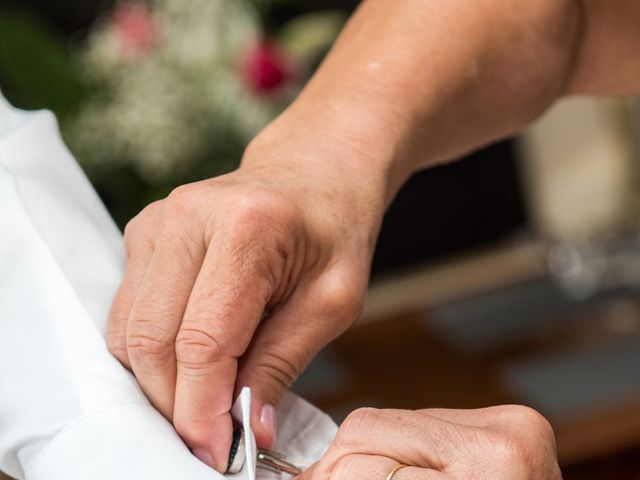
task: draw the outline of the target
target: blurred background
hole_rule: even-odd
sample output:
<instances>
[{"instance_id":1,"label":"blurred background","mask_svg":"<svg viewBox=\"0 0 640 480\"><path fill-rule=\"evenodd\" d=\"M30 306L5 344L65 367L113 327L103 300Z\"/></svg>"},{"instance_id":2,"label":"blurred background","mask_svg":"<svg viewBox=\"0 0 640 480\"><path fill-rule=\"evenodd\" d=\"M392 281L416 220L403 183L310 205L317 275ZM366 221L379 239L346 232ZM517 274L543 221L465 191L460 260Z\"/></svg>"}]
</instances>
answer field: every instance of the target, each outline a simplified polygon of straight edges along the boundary
<instances>
[{"instance_id":1,"label":"blurred background","mask_svg":"<svg viewBox=\"0 0 640 480\"><path fill-rule=\"evenodd\" d=\"M520 403L533 406L549 418L557 434L559 457L566 479L640 478L640 169L640 110L632 99L571 99L560 102L521 137L493 145L461 161L414 175L387 212L373 263L372 281L362 319L345 335L322 353L295 385L294 389L340 420L358 406L472 408L501 403ZM14 105L28 109L48 108L57 114L65 140L82 165L120 227L149 202L163 197L177 185L234 170L248 141L288 104L308 79L358 2L347 0L159 0L149 1L57 0L0 0L0 87Z\"/></svg>"}]
</instances>

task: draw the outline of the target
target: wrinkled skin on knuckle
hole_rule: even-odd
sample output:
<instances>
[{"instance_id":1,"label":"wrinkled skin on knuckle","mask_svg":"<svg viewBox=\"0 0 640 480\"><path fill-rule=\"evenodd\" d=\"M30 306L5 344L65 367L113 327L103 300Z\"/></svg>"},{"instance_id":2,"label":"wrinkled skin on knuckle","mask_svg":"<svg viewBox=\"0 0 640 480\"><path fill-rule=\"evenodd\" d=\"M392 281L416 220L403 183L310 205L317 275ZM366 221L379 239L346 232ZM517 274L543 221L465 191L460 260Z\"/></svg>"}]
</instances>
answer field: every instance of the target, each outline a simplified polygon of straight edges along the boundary
<instances>
[{"instance_id":1,"label":"wrinkled skin on knuckle","mask_svg":"<svg viewBox=\"0 0 640 480\"><path fill-rule=\"evenodd\" d=\"M275 303L288 292L288 282L295 267L300 250L296 248L303 236L302 220L290 205L277 195L262 192L236 197L229 208L232 213L216 226L213 235L217 235L220 241L228 245L230 257L237 259L237 271L242 275L261 278L268 281L271 292L276 293Z\"/></svg>"},{"instance_id":2,"label":"wrinkled skin on knuckle","mask_svg":"<svg viewBox=\"0 0 640 480\"><path fill-rule=\"evenodd\" d=\"M555 445L555 436L551 425L545 417L535 410L529 407L518 405L511 405L506 407L505 415L509 417L509 423L513 426L512 441L519 445L518 451L521 462L532 471L541 473L541 478L560 478Z\"/></svg>"},{"instance_id":3,"label":"wrinkled skin on knuckle","mask_svg":"<svg viewBox=\"0 0 640 480\"><path fill-rule=\"evenodd\" d=\"M105 340L108 349L114 357L115 357L122 363L127 363L127 343L126 332L118 330L110 326L109 326L106 333Z\"/></svg>"},{"instance_id":4,"label":"wrinkled skin on knuckle","mask_svg":"<svg viewBox=\"0 0 640 480\"><path fill-rule=\"evenodd\" d=\"M135 241L147 240L147 248L169 248L178 256L200 257L206 249L205 224L202 220L202 211L209 201L197 183L176 188L166 199L151 205L154 209L147 213L146 209L133 219L131 244L133 247ZM137 245L139 250L141 245Z\"/></svg>"},{"instance_id":5,"label":"wrinkled skin on knuckle","mask_svg":"<svg viewBox=\"0 0 640 480\"><path fill-rule=\"evenodd\" d=\"M479 461L483 466L482 470L488 473L492 472L501 472L498 478L505 479L519 479L525 480L536 478L531 476L535 469L530 454L530 446L520 437L499 429L484 429L480 434L481 439L479 443L480 447L476 453L479 457Z\"/></svg>"},{"instance_id":6,"label":"wrinkled skin on knuckle","mask_svg":"<svg viewBox=\"0 0 640 480\"><path fill-rule=\"evenodd\" d=\"M534 409L530 407L519 405L514 405L509 407L509 413L514 420L514 423L520 425L523 432L529 432L536 435L544 437L546 439L553 439L554 435L552 427L548 420L544 416Z\"/></svg>"},{"instance_id":7,"label":"wrinkled skin on knuckle","mask_svg":"<svg viewBox=\"0 0 640 480\"><path fill-rule=\"evenodd\" d=\"M124 244L125 250L128 256L131 255L142 248L137 248L138 246L143 247L149 241L145 239L149 233L145 226L149 222L139 215L131 219L126 225L124 229Z\"/></svg>"},{"instance_id":8,"label":"wrinkled skin on knuckle","mask_svg":"<svg viewBox=\"0 0 640 480\"><path fill-rule=\"evenodd\" d=\"M448 451L447 456L460 459L448 467L449 473L455 477L468 478L473 475L483 478L494 478L502 480L559 480L561 476L556 457L553 436L548 433L548 422L533 409L514 405L504 405L480 410L479 415L485 414L492 420L486 427L472 427L458 426L455 433L460 436L460 440L454 441L454 448Z\"/></svg>"},{"instance_id":9,"label":"wrinkled skin on knuckle","mask_svg":"<svg viewBox=\"0 0 640 480\"><path fill-rule=\"evenodd\" d=\"M521 405L504 405L496 407L492 407L497 411L502 424L505 426L504 429L525 438L527 442L531 443L540 444L546 443L555 448L555 435L552 427L548 420L536 410L530 407Z\"/></svg>"},{"instance_id":10,"label":"wrinkled skin on knuckle","mask_svg":"<svg viewBox=\"0 0 640 480\"><path fill-rule=\"evenodd\" d=\"M229 349L233 346L227 335L220 331L213 329L211 325L204 325L202 326L195 325L181 328L176 338L175 347L176 358L178 363L191 370L196 371L206 368L221 358L236 355Z\"/></svg>"},{"instance_id":11,"label":"wrinkled skin on knuckle","mask_svg":"<svg viewBox=\"0 0 640 480\"><path fill-rule=\"evenodd\" d=\"M286 356L274 350L264 350L255 365L256 376L263 378L268 378L276 382L272 387L272 382L265 382L262 387L267 386L278 390L271 392L271 398L276 398L291 386L308 362L306 356L297 355L293 350L288 350Z\"/></svg>"},{"instance_id":12,"label":"wrinkled skin on knuckle","mask_svg":"<svg viewBox=\"0 0 640 480\"><path fill-rule=\"evenodd\" d=\"M132 255L144 249L153 249L154 241L159 215L162 209L163 201L157 201L147 206L137 215L130 220L126 225L124 229L124 244L127 255Z\"/></svg>"},{"instance_id":13,"label":"wrinkled skin on knuckle","mask_svg":"<svg viewBox=\"0 0 640 480\"><path fill-rule=\"evenodd\" d=\"M168 218L177 219L188 217L199 210L206 202L208 194L208 189L201 182L191 184L183 185L176 188L166 197L164 208L164 213Z\"/></svg>"},{"instance_id":14,"label":"wrinkled skin on knuckle","mask_svg":"<svg viewBox=\"0 0 640 480\"><path fill-rule=\"evenodd\" d=\"M265 237L265 231L261 234L250 232L248 227L232 228L227 234L227 238L223 240L227 245L225 249L226 260L230 266L230 277L226 280L231 288L239 288L247 282L254 283L259 279L262 287L262 281L268 281L268 290L273 289L280 279L279 267L273 265L274 259L270 247L271 239ZM262 288L254 293L263 294ZM259 301L267 300L260 297Z\"/></svg>"},{"instance_id":15,"label":"wrinkled skin on knuckle","mask_svg":"<svg viewBox=\"0 0 640 480\"><path fill-rule=\"evenodd\" d=\"M157 248L165 248L172 253L174 261L178 264L182 264L186 263L191 264L201 264L206 252L206 245L203 238L202 231L197 224L185 226L184 224L169 223L165 225L159 237L156 241ZM174 279L166 278L167 281L174 281Z\"/></svg>"},{"instance_id":16,"label":"wrinkled skin on knuckle","mask_svg":"<svg viewBox=\"0 0 640 480\"><path fill-rule=\"evenodd\" d=\"M124 304L120 303L112 305L109 315L105 337L105 341L108 349L114 356L122 362L127 356L127 343L126 320L129 316L129 312ZM123 319L126 321L117 321Z\"/></svg>"},{"instance_id":17,"label":"wrinkled skin on knuckle","mask_svg":"<svg viewBox=\"0 0 640 480\"><path fill-rule=\"evenodd\" d=\"M281 237L285 238L291 236L298 218L296 210L290 201L280 194L264 190L247 193L243 192L235 194L229 202L230 215L226 216L227 227L235 242L246 247L256 243L262 244L266 241Z\"/></svg>"},{"instance_id":18,"label":"wrinkled skin on knuckle","mask_svg":"<svg viewBox=\"0 0 640 480\"><path fill-rule=\"evenodd\" d=\"M182 240L186 247L203 246L207 243L204 234L206 227L206 214L209 210L208 206L215 202L204 193L204 189L196 184L177 187L164 201L160 214L156 235L166 239L176 238Z\"/></svg>"},{"instance_id":19,"label":"wrinkled skin on knuckle","mask_svg":"<svg viewBox=\"0 0 640 480\"><path fill-rule=\"evenodd\" d=\"M459 457L472 458L482 445L482 441L479 437L477 429L464 425L439 420L437 415L431 415L429 409L412 412L408 418L398 417L397 424L408 424L407 428L419 429L425 444L432 444L437 445L437 450L424 449L423 445L412 445L408 451L416 461L417 465L426 466L442 471L448 463L448 459Z\"/></svg>"},{"instance_id":20,"label":"wrinkled skin on knuckle","mask_svg":"<svg viewBox=\"0 0 640 480\"><path fill-rule=\"evenodd\" d=\"M161 201L156 201L148 205L129 221L125 227L124 232L125 237L130 237L138 235L141 233L146 231L155 225L162 210L165 200L159 200Z\"/></svg>"},{"instance_id":21,"label":"wrinkled skin on knuckle","mask_svg":"<svg viewBox=\"0 0 640 480\"><path fill-rule=\"evenodd\" d=\"M174 333L159 326L157 322L138 318L134 318L130 323L127 330L127 350L130 360L137 367L146 370L154 370L163 366L172 359L174 347Z\"/></svg>"},{"instance_id":22,"label":"wrinkled skin on knuckle","mask_svg":"<svg viewBox=\"0 0 640 480\"><path fill-rule=\"evenodd\" d=\"M382 412L376 408L365 407L353 411L343 421L334 440L332 448L342 452L349 452L352 445L355 439L365 438L378 423Z\"/></svg>"},{"instance_id":23,"label":"wrinkled skin on knuckle","mask_svg":"<svg viewBox=\"0 0 640 480\"><path fill-rule=\"evenodd\" d=\"M332 470L330 472L326 472L332 480L346 480L362 478L362 471L361 473L362 464L352 455L347 454L339 458L332 467L328 467ZM381 476L380 478L385 478Z\"/></svg>"}]
</instances>

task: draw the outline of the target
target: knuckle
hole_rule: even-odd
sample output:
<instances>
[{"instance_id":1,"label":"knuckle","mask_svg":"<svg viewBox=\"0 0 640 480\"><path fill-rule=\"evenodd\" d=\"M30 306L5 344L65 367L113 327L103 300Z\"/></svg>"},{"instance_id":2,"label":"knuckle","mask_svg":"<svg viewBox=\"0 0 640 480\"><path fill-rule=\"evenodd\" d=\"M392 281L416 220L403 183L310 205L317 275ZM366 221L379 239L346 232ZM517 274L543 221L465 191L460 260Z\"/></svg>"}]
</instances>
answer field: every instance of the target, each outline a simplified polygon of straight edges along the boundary
<instances>
[{"instance_id":1,"label":"knuckle","mask_svg":"<svg viewBox=\"0 0 640 480\"><path fill-rule=\"evenodd\" d=\"M217 232L225 238L225 243L228 247L230 257L235 259L245 275L256 277L266 282L265 288L269 289L277 283L290 263L296 240L300 238L300 223L295 220L290 203L283 200L280 194L267 191L258 191L247 194L236 195L230 202L230 210L233 214L225 219L223 224L217 226Z\"/></svg>"},{"instance_id":2,"label":"knuckle","mask_svg":"<svg viewBox=\"0 0 640 480\"><path fill-rule=\"evenodd\" d=\"M177 187L168 195L165 210L166 215L171 219L178 220L189 217L202 203L203 189L195 184L189 184Z\"/></svg>"},{"instance_id":3,"label":"knuckle","mask_svg":"<svg viewBox=\"0 0 640 480\"><path fill-rule=\"evenodd\" d=\"M548 459L555 458L555 441L553 431L550 424L540 413L529 407L518 405L506 405L493 408L500 420L495 428L484 429L481 436L482 446L486 448L487 458L490 458L494 467L511 472L514 477L519 478L527 472L536 470L541 458Z\"/></svg>"},{"instance_id":4,"label":"knuckle","mask_svg":"<svg viewBox=\"0 0 640 480\"><path fill-rule=\"evenodd\" d=\"M142 212L128 221L124 229L124 234L125 240L131 238L135 237L141 226L141 218Z\"/></svg>"},{"instance_id":5,"label":"knuckle","mask_svg":"<svg viewBox=\"0 0 640 480\"><path fill-rule=\"evenodd\" d=\"M150 248L154 247L152 239L157 220L157 213L160 208L161 202L158 201L151 204L146 207L137 215L130 220L126 225L124 229L124 241L126 252L133 252L136 246Z\"/></svg>"},{"instance_id":6,"label":"knuckle","mask_svg":"<svg viewBox=\"0 0 640 480\"><path fill-rule=\"evenodd\" d=\"M333 275L323 283L320 297L320 301L327 316L335 318L347 318L354 321L360 314L362 310L364 302L364 289L360 287L359 283L351 278L351 276L345 275L340 277Z\"/></svg>"},{"instance_id":7,"label":"knuckle","mask_svg":"<svg viewBox=\"0 0 640 480\"><path fill-rule=\"evenodd\" d=\"M249 220L262 221L265 217L270 218L274 216L279 216L290 210L290 203L285 200L279 193L262 189L253 191L249 194L244 194L238 199L237 206L238 215L242 218Z\"/></svg>"},{"instance_id":8,"label":"knuckle","mask_svg":"<svg viewBox=\"0 0 640 480\"><path fill-rule=\"evenodd\" d=\"M493 444L497 445L493 452L500 468L510 469L517 478L524 477L527 471L546 472L545 478L561 478L557 460L555 438L552 427L545 417L532 408L519 405L508 405L502 407L503 422L509 425L509 429L501 434L493 433L500 438Z\"/></svg>"},{"instance_id":9,"label":"knuckle","mask_svg":"<svg viewBox=\"0 0 640 480\"><path fill-rule=\"evenodd\" d=\"M375 426L381 413L380 410L369 407L363 407L355 410L349 414L341 424L333 444L339 449L348 449L353 439L361 438L369 433Z\"/></svg>"},{"instance_id":10,"label":"knuckle","mask_svg":"<svg viewBox=\"0 0 640 480\"><path fill-rule=\"evenodd\" d=\"M174 337L172 333L155 322L149 320L137 319L131 322L128 328L126 342L126 348L131 362L142 368L149 369L160 367L170 360L173 355L173 347Z\"/></svg>"},{"instance_id":11,"label":"knuckle","mask_svg":"<svg viewBox=\"0 0 640 480\"><path fill-rule=\"evenodd\" d=\"M120 331L109 328L107 331L105 339L108 350L122 363L126 363L128 358L127 353L127 345L126 334Z\"/></svg>"},{"instance_id":12,"label":"knuckle","mask_svg":"<svg viewBox=\"0 0 640 480\"><path fill-rule=\"evenodd\" d=\"M139 215L131 219L126 225L124 229L124 245L127 252L133 252L135 249L135 245L139 242L141 237L145 234L145 229L143 226L144 220L140 217L141 213Z\"/></svg>"},{"instance_id":13,"label":"knuckle","mask_svg":"<svg viewBox=\"0 0 640 480\"><path fill-rule=\"evenodd\" d=\"M515 418L516 422L524 427L521 431L533 433L540 433L549 436L553 436L553 430L551 425L545 417L536 410L527 406L515 405L510 407L511 413Z\"/></svg>"},{"instance_id":14,"label":"knuckle","mask_svg":"<svg viewBox=\"0 0 640 480\"><path fill-rule=\"evenodd\" d=\"M125 236L135 235L142 231L146 230L154 224L156 220L158 212L161 207L162 201L157 201L148 205L128 222L125 227L124 232Z\"/></svg>"},{"instance_id":15,"label":"knuckle","mask_svg":"<svg viewBox=\"0 0 640 480\"><path fill-rule=\"evenodd\" d=\"M276 231L286 225L288 221L293 215L291 202L286 201L281 195L275 192L262 190L258 190L247 194L247 193L240 195L235 199L233 207L234 215L232 222L232 230L239 240L252 240L256 238L263 238L265 231Z\"/></svg>"},{"instance_id":16,"label":"knuckle","mask_svg":"<svg viewBox=\"0 0 640 480\"><path fill-rule=\"evenodd\" d=\"M175 344L175 350L177 362L188 368L196 369L208 366L220 358L229 355L229 343L223 334L212 332L211 327L204 328L200 327L183 327L178 333Z\"/></svg>"},{"instance_id":17,"label":"knuckle","mask_svg":"<svg viewBox=\"0 0 640 480\"><path fill-rule=\"evenodd\" d=\"M306 364L305 360L301 358L291 358L292 352L287 352L286 356L276 352L264 351L255 366L256 375L263 376L275 382L276 395L288 389L297 377Z\"/></svg>"},{"instance_id":18,"label":"knuckle","mask_svg":"<svg viewBox=\"0 0 640 480\"><path fill-rule=\"evenodd\" d=\"M201 189L195 184L188 184L184 185L181 185L173 189L168 196L168 200L172 203L185 205L189 205L199 197L201 193Z\"/></svg>"},{"instance_id":19,"label":"knuckle","mask_svg":"<svg viewBox=\"0 0 640 480\"><path fill-rule=\"evenodd\" d=\"M334 465L331 478L336 479L344 479L361 478L362 463L358 461L356 457L352 455L346 455L339 458Z\"/></svg>"},{"instance_id":20,"label":"knuckle","mask_svg":"<svg viewBox=\"0 0 640 480\"><path fill-rule=\"evenodd\" d=\"M509 472L516 472L527 471L531 462L530 453L526 443L519 435L510 435L503 432L491 431L485 432L484 439L494 466Z\"/></svg>"}]
</instances>

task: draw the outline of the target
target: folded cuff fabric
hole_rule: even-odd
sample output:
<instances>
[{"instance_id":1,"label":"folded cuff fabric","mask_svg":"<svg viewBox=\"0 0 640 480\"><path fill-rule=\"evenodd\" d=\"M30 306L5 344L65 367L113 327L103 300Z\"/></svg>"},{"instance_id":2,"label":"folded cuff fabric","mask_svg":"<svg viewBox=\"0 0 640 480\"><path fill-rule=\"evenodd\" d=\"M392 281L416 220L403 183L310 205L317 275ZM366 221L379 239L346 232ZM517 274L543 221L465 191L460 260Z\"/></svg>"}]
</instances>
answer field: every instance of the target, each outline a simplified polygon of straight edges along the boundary
<instances>
[{"instance_id":1,"label":"folded cuff fabric","mask_svg":"<svg viewBox=\"0 0 640 480\"><path fill-rule=\"evenodd\" d=\"M124 261L121 236L96 194L60 138L55 118L48 112L22 112L10 107L0 96L0 286L0 460L0 469L16 478L33 480L112 479L205 479L223 478L195 458L165 419L149 404L132 375L109 354L103 339L110 302L122 276ZM286 395L278 412L278 437L276 448L285 453L292 462L307 465L319 458L335 434L336 426L327 416L296 396ZM246 435L250 460L236 479L254 479L256 474L252 464L256 454L251 435ZM236 413L246 417L251 395L247 389ZM257 478L275 478L271 474L258 471Z\"/></svg>"}]
</instances>

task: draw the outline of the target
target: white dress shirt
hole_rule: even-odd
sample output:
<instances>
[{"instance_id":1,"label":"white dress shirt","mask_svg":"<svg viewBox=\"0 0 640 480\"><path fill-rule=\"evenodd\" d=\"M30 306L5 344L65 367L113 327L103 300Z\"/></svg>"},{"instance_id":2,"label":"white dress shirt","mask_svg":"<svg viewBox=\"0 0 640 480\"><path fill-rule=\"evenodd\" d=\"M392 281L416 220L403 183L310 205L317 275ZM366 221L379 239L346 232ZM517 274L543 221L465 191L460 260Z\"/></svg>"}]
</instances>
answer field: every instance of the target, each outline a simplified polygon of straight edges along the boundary
<instances>
[{"instance_id":1,"label":"white dress shirt","mask_svg":"<svg viewBox=\"0 0 640 480\"><path fill-rule=\"evenodd\" d=\"M109 305L123 272L124 259L121 235L83 173L60 139L55 117L47 111L23 112L13 108L0 96L0 469L18 479L41 480L218 479L224 478L194 458L169 423L148 402L133 377L109 354L103 339ZM287 454L292 463L308 464L320 457L335 433L335 424L323 413L293 395L286 395L279 409L277 449ZM252 454L244 470L234 478L253 479ZM245 391L244 408L246 413L250 393ZM258 478L270 478L270 474L258 473Z\"/></svg>"}]
</instances>

